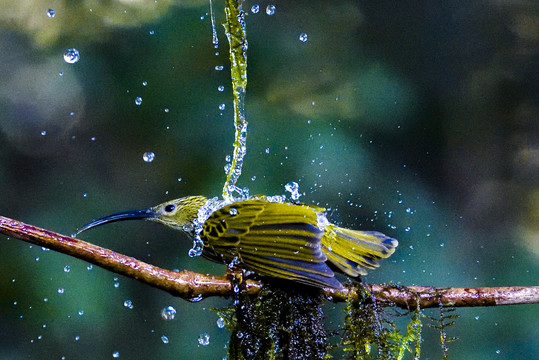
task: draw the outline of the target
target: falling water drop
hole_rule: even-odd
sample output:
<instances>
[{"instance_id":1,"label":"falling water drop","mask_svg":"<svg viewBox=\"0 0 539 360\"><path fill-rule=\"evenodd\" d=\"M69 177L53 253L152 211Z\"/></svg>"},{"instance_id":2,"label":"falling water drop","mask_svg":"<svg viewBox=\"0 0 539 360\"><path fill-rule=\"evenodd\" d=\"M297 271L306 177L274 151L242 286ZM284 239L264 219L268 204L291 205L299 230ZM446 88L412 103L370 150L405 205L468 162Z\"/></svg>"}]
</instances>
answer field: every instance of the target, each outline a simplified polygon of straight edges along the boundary
<instances>
[{"instance_id":1,"label":"falling water drop","mask_svg":"<svg viewBox=\"0 0 539 360\"><path fill-rule=\"evenodd\" d=\"M133 305L132 300L131 300L128 299L124 301L123 306L129 309L133 309L134 306Z\"/></svg>"},{"instance_id":2,"label":"falling water drop","mask_svg":"<svg viewBox=\"0 0 539 360\"><path fill-rule=\"evenodd\" d=\"M220 328L224 328L225 324L225 319L223 317L219 317L217 320L217 327Z\"/></svg>"},{"instance_id":3,"label":"falling water drop","mask_svg":"<svg viewBox=\"0 0 539 360\"><path fill-rule=\"evenodd\" d=\"M143 155L143 160L148 163L152 162L154 160L155 156L156 155L152 152L145 152Z\"/></svg>"},{"instance_id":4,"label":"falling water drop","mask_svg":"<svg viewBox=\"0 0 539 360\"><path fill-rule=\"evenodd\" d=\"M163 308L161 312L161 317L165 320L172 320L174 319L176 314L176 310L175 308L171 306L166 306L168 307Z\"/></svg>"},{"instance_id":5,"label":"falling water drop","mask_svg":"<svg viewBox=\"0 0 539 360\"><path fill-rule=\"evenodd\" d=\"M80 58L80 54L78 50L74 48L68 48L64 53L64 58L65 62L72 64L78 62Z\"/></svg>"},{"instance_id":6,"label":"falling water drop","mask_svg":"<svg viewBox=\"0 0 539 360\"><path fill-rule=\"evenodd\" d=\"M269 15L274 15L276 9L275 5L268 5L266 8L266 14Z\"/></svg>"}]
</instances>

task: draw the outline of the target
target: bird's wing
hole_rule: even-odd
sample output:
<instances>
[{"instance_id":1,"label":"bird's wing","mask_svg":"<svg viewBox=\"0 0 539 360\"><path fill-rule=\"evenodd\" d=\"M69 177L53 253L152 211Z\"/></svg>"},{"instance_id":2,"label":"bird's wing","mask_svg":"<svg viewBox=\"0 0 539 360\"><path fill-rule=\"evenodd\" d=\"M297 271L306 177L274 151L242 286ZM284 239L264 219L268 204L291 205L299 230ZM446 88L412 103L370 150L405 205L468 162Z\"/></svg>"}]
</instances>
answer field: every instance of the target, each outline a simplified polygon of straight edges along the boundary
<instances>
[{"instance_id":1,"label":"bird's wing","mask_svg":"<svg viewBox=\"0 0 539 360\"><path fill-rule=\"evenodd\" d=\"M318 228L316 212L310 207L286 203L270 202L262 200L247 200L228 205L214 212L203 225L203 234L205 245L210 247L216 254L221 254L225 262L229 262L236 258L246 269L254 271L260 275L278 277L296 281L319 287L326 287L341 288L341 284L334 278L334 274L325 262L327 258L321 247L320 240L324 232Z\"/></svg>"}]
</instances>

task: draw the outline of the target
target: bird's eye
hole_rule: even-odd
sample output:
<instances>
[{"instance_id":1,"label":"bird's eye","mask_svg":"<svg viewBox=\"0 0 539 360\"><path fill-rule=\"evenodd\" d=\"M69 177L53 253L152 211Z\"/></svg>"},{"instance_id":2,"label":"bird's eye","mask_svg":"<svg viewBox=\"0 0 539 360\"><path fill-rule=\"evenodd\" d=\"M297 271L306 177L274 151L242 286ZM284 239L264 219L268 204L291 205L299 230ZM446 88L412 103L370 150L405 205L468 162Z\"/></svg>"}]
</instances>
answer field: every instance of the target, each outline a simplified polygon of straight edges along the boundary
<instances>
[{"instance_id":1,"label":"bird's eye","mask_svg":"<svg viewBox=\"0 0 539 360\"><path fill-rule=\"evenodd\" d=\"M164 210L166 211L164 212L171 212L175 210L176 206L174 204L170 204L166 206L165 206Z\"/></svg>"}]
</instances>

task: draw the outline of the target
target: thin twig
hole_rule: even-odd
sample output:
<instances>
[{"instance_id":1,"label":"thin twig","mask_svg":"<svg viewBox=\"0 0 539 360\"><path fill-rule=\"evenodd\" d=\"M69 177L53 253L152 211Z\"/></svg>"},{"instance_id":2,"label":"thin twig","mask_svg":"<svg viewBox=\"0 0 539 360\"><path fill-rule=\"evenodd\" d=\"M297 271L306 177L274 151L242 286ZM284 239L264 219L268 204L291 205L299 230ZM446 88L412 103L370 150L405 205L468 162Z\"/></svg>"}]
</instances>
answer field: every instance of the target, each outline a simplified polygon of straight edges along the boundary
<instances>
[{"instance_id":1,"label":"thin twig","mask_svg":"<svg viewBox=\"0 0 539 360\"><path fill-rule=\"evenodd\" d=\"M214 296L233 296L233 283L225 276L210 276L187 271L176 272L160 268L133 258L87 242L5 217L0 216L0 233L72 256L104 268L120 275L124 275L188 300L199 299ZM539 303L539 286L486 287L482 288L439 288L420 286L403 286L370 284L365 286L372 292L379 303L386 306L394 306L402 308L415 308L419 302L421 308L445 306L458 307L509 305ZM357 297L356 289L352 287L340 291L324 288L327 298L335 301L343 301L349 297ZM246 293L255 294L261 289L262 283L254 280L247 280L244 286Z\"/></svg>"}]
</instances>

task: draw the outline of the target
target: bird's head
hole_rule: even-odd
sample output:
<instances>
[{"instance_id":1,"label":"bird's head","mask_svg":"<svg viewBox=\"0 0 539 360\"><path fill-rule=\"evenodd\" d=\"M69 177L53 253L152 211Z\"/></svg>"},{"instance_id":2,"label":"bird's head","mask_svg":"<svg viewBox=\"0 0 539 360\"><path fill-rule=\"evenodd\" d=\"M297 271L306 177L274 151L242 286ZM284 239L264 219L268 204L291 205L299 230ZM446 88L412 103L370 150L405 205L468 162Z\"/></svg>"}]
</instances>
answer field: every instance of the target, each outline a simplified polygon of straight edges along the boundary
<instances>
[{"instance_id":1,"label":"bird's head","mask_svg":"<svg viewBox=\"0 0 539 360\"><path fill-rule=\"evenodd\" d=\"M77 234L97 226L117 221L142 219L157 222L168 226L178 230L183 230L184 226L192 222L197 216L198 210L206 203L207 199L202 196L190 196L172 200L147 209L121 212L96 219L85 225L78 230Z\"/></svg>"}]
</instances>

